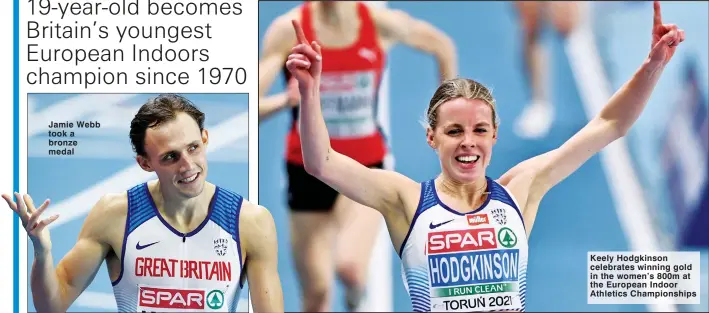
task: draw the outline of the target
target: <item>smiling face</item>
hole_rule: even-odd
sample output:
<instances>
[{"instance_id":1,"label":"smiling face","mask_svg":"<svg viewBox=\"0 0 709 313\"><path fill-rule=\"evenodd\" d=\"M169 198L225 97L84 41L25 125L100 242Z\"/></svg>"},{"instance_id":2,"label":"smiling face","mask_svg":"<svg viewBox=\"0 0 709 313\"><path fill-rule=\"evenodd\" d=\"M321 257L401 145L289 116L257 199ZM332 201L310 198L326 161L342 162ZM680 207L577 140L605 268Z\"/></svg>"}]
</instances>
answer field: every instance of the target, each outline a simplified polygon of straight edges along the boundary
<instances>
[{"instance_id":1,"label":"smiling face","mask_svg":"<svg viewBox=\"0 0 709 313\"><path fill-rule=\"evenodd\" d=\"M496 142L497 136L497 125L494 101L489 90L481 84L472 80L458 78L444 82L438 89L430 102L428 115L429 125L427 132L427 140L429 144L438 154L444 174L449 178L461 184L468 184L485 178L485 168L489 165L492 155L492 148Z\"/></svg>"},{"instance_id":2,"label":"smiling face","mask_svg":"<svg viewBox=\"0 0 709 313\"><path fill-rule=\"evenodd\" d=\"M447 176L460 183L469 183L485 176L485 170L490 161L492 154L492 148L496 141L496 132L492 119L492 109L486 102L477 99L455 98L439 105L437 109L437 126L433 129L429 128L427 134L429 145L437 151L443 170Z\"/></svg>"},{"instance_id":3,"label":"smiling face","mask_svg":"<svg viewBox=\"0 0 709 313\"><path fill-rule=\"evenodd\" d=\"M157 173L164 197L191 198L200 194L204 187L207 172L206 151L208 140L208 133L204 128L205 115L187 99L179 95L173 94L166 94L149 99L138 111L131 122L129 135L133 149L137 153L136 160L143 170Z\"/></svg>"},{"instance_id":4,"label":"smiling face","mask_svg":"<svg viewBox=\"0 0 709 313\"><path fill-rule=\"evenodd\" d=\"M206 146L208 139L208 134L206 130L200 131L198 124L191 116L185 113L177 113L176 118L153 128L148 128L145 135L145 157L138 155L138 162L145 170L154 171L160 180L163 192L173 196L178 195L184 198L190 198L198 196L204 188L207 171L206 152Z\"/></svg>"}]
</instances>

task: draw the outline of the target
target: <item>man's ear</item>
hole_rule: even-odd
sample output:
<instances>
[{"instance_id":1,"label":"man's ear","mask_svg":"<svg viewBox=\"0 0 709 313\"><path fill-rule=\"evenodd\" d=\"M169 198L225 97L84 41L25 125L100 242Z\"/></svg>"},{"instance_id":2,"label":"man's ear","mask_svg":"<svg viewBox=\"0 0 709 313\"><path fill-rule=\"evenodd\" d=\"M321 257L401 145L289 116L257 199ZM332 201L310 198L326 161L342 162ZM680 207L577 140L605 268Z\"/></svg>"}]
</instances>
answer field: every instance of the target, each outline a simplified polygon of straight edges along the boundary
<instances>
[{"instance_id":1,"label":"man's ear","mask_svg":"<svg viewBox=\"0 0 709 313\"><path fill-rule=\"evenodd\" d=\"M203 129L202 132L202 141L204 146L207 146L209 142L209 138L208 131L205 129Z\"/></svg>"},{"instance_id":2,"label":"man's ear","mask_svg":"<svg viewBox=\"0 0 709 313\"><path fill-rule=\"evenodd\" d=\"M154 171L151 166L149 161L147 158L140 155L136 156L136 161L140 167L144 170L148 172L152 172Z\"/></svg>"}]
</instances>

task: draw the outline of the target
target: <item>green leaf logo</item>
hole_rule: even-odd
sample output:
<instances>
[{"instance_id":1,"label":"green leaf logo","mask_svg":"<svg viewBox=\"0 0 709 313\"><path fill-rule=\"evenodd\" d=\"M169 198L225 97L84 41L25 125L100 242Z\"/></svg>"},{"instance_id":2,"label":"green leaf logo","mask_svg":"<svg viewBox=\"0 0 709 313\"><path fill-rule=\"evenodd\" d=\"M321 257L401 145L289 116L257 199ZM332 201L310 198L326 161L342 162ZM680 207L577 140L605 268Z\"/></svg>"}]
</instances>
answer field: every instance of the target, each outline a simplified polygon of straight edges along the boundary
<instances>
[{"instance_id":1,"label":"green leaf logo","mask_svg":"<svg viewBox=\"0 0 709 313\"><path fill-rule=\"evenodd\" d=\"M517 238L513 231L506 227L502 227L498 233L498 240L500 244L507 248L511 248L515 246L517 242Z\"/></svg>"},{"instance_id":2,"label":"green leaf logo","mask_svg":"<svg viewBox=\"0 0 709 313\"><path fill-rule=\"evenodd\" d=\"M207 304L209 308L214 309L218 309L222 307L224 303L224 295L221 291L217 290L213 290L207 294Z\"/></svg>"}]
</instances>

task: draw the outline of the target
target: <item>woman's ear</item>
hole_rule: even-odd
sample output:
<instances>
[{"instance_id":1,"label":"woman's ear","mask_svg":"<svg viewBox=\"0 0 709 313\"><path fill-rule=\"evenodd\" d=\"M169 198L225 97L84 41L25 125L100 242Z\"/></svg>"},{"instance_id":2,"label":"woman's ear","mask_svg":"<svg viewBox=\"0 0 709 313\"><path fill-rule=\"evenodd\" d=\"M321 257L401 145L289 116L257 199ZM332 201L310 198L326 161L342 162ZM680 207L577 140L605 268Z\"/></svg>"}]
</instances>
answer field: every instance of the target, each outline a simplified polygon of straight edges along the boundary
<instances>
[{"instance_id":1,"label":"woman's ear","mask_svg":"<svg viewBox=\"0 0 709 313\"><path fill-rule=\"evenodd\" d=\"M434 139L434 131L431 127L427 127L426 132L427 144L428 142L429 146L435 150L438 148Z\"/></svg>"}]
</instances>

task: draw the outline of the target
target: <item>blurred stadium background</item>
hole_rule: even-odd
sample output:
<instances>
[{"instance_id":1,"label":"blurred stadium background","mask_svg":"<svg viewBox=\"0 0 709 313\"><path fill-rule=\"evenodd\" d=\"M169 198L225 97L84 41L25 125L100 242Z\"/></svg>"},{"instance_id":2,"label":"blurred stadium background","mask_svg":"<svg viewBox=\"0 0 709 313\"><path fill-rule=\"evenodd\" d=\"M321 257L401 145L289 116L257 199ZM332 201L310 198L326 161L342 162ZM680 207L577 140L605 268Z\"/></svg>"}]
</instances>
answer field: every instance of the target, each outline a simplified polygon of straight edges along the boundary
<instances>
[{"instance_id":1,"label":"blurred stadium background","mask_svg":"<svg viewBox=\"0 0 709 313\"><path fill-rule=\"evenodd\" d=\"M531 238L527 306L528 311L707 311L709 307L707 292L709 187L707 164L709 145L708 95L709 91L709 4L705 2L666 2L662 3L663 23L677 23L685 31L687 38L665 71L646 109L627 137L592 159L544 198ZM493 87L502 123L494 158L487 175L498 177L516 163L559 146L588 121L614 92L635 72L648 53L653 13L652 2L587 2L583 4L589 17L567 40L562 40L549 25L545 26L542 38L550 53L551 100L557 112L550 134L538 141L518 138L512 130L513 123L529 99L521 50L521 30L518 16L512 2L415 2L395 1L375 4L403 10L413 16L430 22L453 38L457 46L460 76L473 78ZM670 306L638 305L587 305L587 251L622 251L626 250L661 251L684 250L702 251L702 304ZM424 132L419 123L437 83L437 70L434 59L404 47L395 47L389 55L389 79L382 89L383 124L389 135L396 170L418 181L433 178L440 170L436 156L425 143ZM290 113L284 111L263 122L259 129L259 200L274 214L279 232L279 271L283 283L286 311L299 311L301 307L300 293L289 246L284 155L285 136L290 122ZM378 254L373 259L371 291L366 310L411 311L409 300L400 277L400 263L386 236L381 237ZM301 2L268 2L259 4L259 35L261 39L272 20ZM333 311L345 311L339 286L335 291ZM284 89L282 75L272 89L271 94Z\"/></svg>"},{"instance_id":2,"label":"blurred stadium background","mask_svg":"<svg viewBox=\"0 0 709 313\"><path fill-rule=\"evenodd\" d=\"M139 183L156 178L154 174L145 172L136 164L128 136L130 121L143 103L157 94L29 94L28 99L28 192L37 203L49 197L52 203L45 214L49 216L56 213L61 215L51 226L52 249L55 265L74 246L87 213L103 194L121 192ZM208 152L208 181L248 197L247 111L248 107L247 94L183 94L206 114L205 126L210 132L210 144ZM68 312L115 312L117 308L109 276L104 263L89 286L68 310ZM98 129L74 129L78 143L74 156L58 157L48 155L47 126L50 121L62 122L75 120L98 121L102 126ZM248 312L248 293L242 291L239 312ZM32 244L28 243L27 279L29 279L33 255ZM27 307L29 312L36 312L28 283Z\"/></svg>"}]
</instances>

